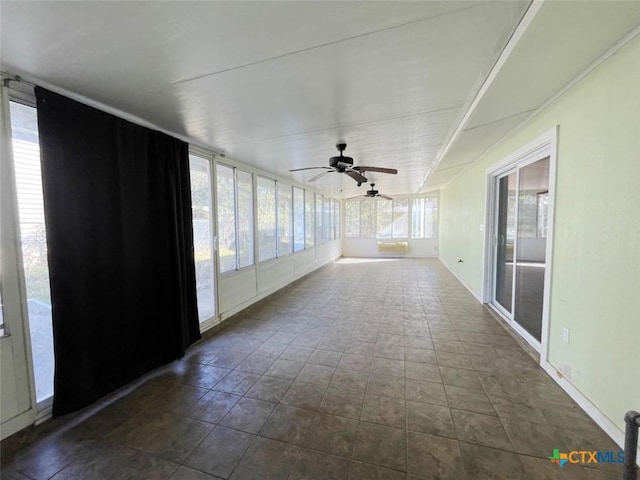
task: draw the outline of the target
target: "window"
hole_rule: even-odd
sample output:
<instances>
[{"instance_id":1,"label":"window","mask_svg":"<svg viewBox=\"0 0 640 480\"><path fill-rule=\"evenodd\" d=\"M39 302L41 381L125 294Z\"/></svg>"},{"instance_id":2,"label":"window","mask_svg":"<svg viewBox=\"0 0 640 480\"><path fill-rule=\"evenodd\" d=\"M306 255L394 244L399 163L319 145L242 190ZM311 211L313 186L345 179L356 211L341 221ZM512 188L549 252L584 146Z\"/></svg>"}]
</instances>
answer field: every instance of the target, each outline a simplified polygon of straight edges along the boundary
<instances>
[{"instance_id":1,"label":"window","mask_svg":"<svg viewBox=\"0 0 640 480\"><path fill-rule=\"evenodd\" d=\"M393 238L408 238L409 220L409 200L406 198L402 199L393 199L393 215L392 234Z\"/></svg>"},{"instance_id":2,"label":"window","mask_svg":"<svg viewBox=\"0 0 640 480\"><path fill-rule=\"evenodd\" d=\"M15 176L22 255L27 302L27 309L32 348L37 403L53 396L54 355L53 350L53 336L45 222L37 116L36 108L10 101L10 113Z\"/></svg>"},{"instance_id":3,"label":"window","mask_svg":"<svg viewBox=\"0 0 640 480\"><path fill-rule=\"evenodd\" d=\"M437 233L438 207L438 198L434 197L425 197L421 198L412 198L412 214L411 237L416 239L421 238L434 238Z\"/></svg>"},{"instance_id":4,"label":"window","mask_svg":"<svg viewBox=\"0 0 640 480\"><path fill-rule=\"evenodd\" d=\"M221 273L230 271L254 264L253 241L253 189L252 174L219 163L216 167L217 201L219 247L218 251Z\"/></svg>"},{"instance_id":5,"label":"window","mask_svg":"<svg viewBox=\"0 0 640 480\"><path fill-rule=\"evenodd\" d=\"M335 199L331 199L331 226L332 224L331 233L331 239L334 240L337 238L337 230L336 226L337 222L336 217L337 219L337 202Z\"/></svg>"},{"instance_id":6,"label":"window","mask_svg":"<svg viewBox=\"0 0 640 480\"><path fill-rule=\"evenodd\" d=\"M315 229L315 195L307 190L305 193L305 244L306 248L314 247Z\"/></svg>"},{"instance_id":7,"label":"window","mask_svg":"<svg viewBox=\"0 0 640 480\"><path fill-rule=\"evenodd\" d=\"M315 229L316 245L323 243L323 196L320 194L315 194Z\"/></svg>"},{"instance_id":8,"label":"window","mask_svg":"<svg viewBox=\"0 0 640 480\"><path fill-rule=\"evenodd\" d=\"M278 213L278 257L292 252L292 186L277 182L277 189Z\"/></svg>"},{"instance_id":9,"label":"window","mask_svg":"<svg viewBox=\"0 0 640 480\"><path fill-rule=\"evenodd\" d=\"M193 154L189 154L192 207L194 244L198 312L200 323L214 317L215 305L212 236L211 173L209 160Z\"/></svg>"},{"instance_id":10,"label":"window","mask_svg":"<svg viewBox=\"0 0 640 480\"><path fill-rule=\"evenodd\" d=\"M359 201L360 205L360 234L361 238L375 238L375 233L376 218L375 215L375 200L368 198Z\"/></svg>"},{"instance_id":11,"label":"window","mask_svg":"<svg viewBox=\"0 0 640 480\"><path fill-rule=\"evenodd\" d=\"M376 238L392 238L393 209L393 204L392 200L381 199L379 197L376 202Z\"/></svg>"},{"instance_id":12,"label":"window","mask_svg":"<svg viewBox=\"0 0 640 480\"><path fill-rule=\"evenodd\" d=\"M338 240L341 236L341 202L338 200L336 200L335 207L335 213L336 237Z\"/></svg>"},{"instance_id":13,"label":"window","mask_svg":"<svg viewBox=\"0 0 640 480\"><path fill-rule=\"evenodd\" d=\"M345 236L348 238L356 238L360 237L360 200L349 200L345 202Z\"/></svg>"},{"instance_id":14,"label":"window","mask_svg":"<svg viewBox=\"0 0 640 480\"><path fill-rule=\"evenodd\" d=\"M218 251L220 266L220 272L224 272L235 270L237 266L236 257L236 212L234 168L219 164L216 167L217 190L218 242Z\"/></svg>"},{"instance_id":15,"label":"window","mask_svg":"<svg viewBox=\"0 0 640 480\"><path fill-rule=\"evenodd\" d=\"M323 205L322 234L323 244L330 240L331 234L331 199L324 197L323 201Z\"/></svg>"},{"instance_id":16,"label":"window","mask_svg":"<svg viewBox=\"0 0 640 480\"><path fill-rule=\"evenodd\" d=\"M237 219L238 267L241 268L254 264L254 216L253 193L253 179L252 174L236 169L237 185Z\"/></svg>"},{"instance_id":17,"label":"window","mask_svg":"<svg viewBox=\"0 0 640 480\"><path fill-rule=\"evenodd\" d=\"M548 221L549 199L549 193L547 192L537 193L537 236L546 238L548 230Z\"/></svg>"},{"instance_id":18,"label":"window","mask_svg":"<svg viewBox=\"0 0 640 480\"><path fill-rule=\"evenodd\" d=\"M259 261L271 259L276 257L277 248L276 225L276 182L258 175L257 180L258 225L258 251Z\"/></svg>"},{"instance_id":19,"label":"window","mask_svg":"<svg viewBox=\"0 0 640 480\"><path fill-rule=\"evenodd\" d=\"M294 251L298 251L305 248L305 193L303 189L294 186L293 191L293 225Z\"/></svg>"}]
</instances>

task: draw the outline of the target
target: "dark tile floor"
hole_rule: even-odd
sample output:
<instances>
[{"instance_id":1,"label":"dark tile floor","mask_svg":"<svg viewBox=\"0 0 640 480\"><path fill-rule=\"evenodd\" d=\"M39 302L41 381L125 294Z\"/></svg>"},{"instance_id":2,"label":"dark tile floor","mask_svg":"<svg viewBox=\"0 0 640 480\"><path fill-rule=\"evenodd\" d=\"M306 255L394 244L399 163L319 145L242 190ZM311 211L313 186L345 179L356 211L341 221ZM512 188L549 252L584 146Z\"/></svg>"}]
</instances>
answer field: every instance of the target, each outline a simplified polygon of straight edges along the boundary
<instances>
[{"instance_id":1,"label":"dark tile floor","mask_svg":"<svg viewBox=\"0 0 640 480\"><path fill-rule=\"evenodd\" d=\"M2 442L2 479L212 479L415 479L596 480L621 478L619 466L601 465L591 468L567 464L561 469L547 460L554 450L619 449L535 363L506 331L437 260L400 260L372 261L344 259L311 274L234 317L230 327L193 347L185 358L159 370L97 407L29 429Z\"/></svg>"}]
</instances>

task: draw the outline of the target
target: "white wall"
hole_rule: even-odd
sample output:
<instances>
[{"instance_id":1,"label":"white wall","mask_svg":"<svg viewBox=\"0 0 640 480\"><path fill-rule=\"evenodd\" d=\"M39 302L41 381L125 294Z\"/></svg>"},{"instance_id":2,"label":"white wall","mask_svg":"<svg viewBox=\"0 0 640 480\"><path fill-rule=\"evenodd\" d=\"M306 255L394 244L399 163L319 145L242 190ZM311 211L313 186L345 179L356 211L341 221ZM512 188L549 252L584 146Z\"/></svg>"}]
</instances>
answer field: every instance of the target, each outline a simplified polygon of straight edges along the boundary
<instances>
[{"instance_id":1,"label":"white wall","mask_svg":"<svg viewBox=\"0 0 640 480\"><path fill-rule=\"evenodd\" d=\"M385 242L404 241L408 242L408 250L405 254L395 253L384 253L378 252L377 239L371 238L348 238L344 237L342 243L342 254L346 257L407 257L411 258L434 257L438 257L438 238L426 239L384 239Z\"/></svg>"},{"instance_id":2,"label":"white wall","mask_svg":"<svg viewBox=\"0 0 640 480\"><path fill-rule=\"evenodd\" d=\"M253 265L237 271L225 273L219 276L218 288L219 308L219 315L221 320L225 319L296 280L340 257L342 253L341 240L337 239L317 246Z\"/></svg>"}]
</instances>

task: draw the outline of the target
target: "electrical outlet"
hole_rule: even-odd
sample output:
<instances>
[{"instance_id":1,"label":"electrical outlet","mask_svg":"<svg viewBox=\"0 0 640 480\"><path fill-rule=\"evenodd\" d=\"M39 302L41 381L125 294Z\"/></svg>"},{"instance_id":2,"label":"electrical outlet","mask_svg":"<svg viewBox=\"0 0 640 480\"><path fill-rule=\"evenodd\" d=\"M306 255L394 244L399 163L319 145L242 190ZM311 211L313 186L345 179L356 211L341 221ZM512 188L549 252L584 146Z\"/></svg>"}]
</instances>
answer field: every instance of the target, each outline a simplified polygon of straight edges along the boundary
<instances>
[{"instance_id":1,"label":"electrical outlet","mask_svg":"<svg viewBox=\"0 0 640 480\"><path fill-rule=\"evenodd\" d=\"M564 342L568 344L569 344L570 340L570 331L568 328L564 327L562 337Z\"/></svg>"}]
</instances>

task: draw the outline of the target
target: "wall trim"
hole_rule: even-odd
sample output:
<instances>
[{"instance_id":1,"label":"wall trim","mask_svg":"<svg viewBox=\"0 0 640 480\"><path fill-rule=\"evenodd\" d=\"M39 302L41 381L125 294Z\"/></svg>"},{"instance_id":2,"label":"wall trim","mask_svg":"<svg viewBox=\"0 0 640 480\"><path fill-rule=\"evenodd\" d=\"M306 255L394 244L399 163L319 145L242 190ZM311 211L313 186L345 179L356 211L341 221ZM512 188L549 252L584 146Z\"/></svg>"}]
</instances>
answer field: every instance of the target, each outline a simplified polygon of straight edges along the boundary
<instances>
[{"instance_id":1,"label":"wall trim","mask_svg":"<svg viewBox=\"0 0 640 480\"><path fill-rule=\"evenodd\" d=\"M453 144L469 121L470 117L476 109L494 81L539 12L544 2L542 1L532 1L519 22L480 88L445 143L436 156L436 161L431 165L420 186L419 190L421 190L428 178L436 169L448 152Z\"/></svg>"},{"instance_id":2,"label":"wall trim","mask_svg":"<svg viewBox=\"0 0 640 480\"><path fill-rule=\"evenodd\" d=\"M520 122L512 128L503 136L491 146L482 153L465 165L463 169L443 184L438 187L441 190L445 188L452 183L478 161L498 147L524 127L536 117L543 112L560 98L605 62L612 57L633 40L640 35L640 26L638 26L613 45L598 58L579 73L541 105L535 109Z\"/></svg>"},{"instance_id":3,"label":"wall trim","mask_svg":"<svg viewBox=\"0 0 640 480\"><path fill-rule=\"evenodd\" d=\"M621 449L624 449L624 432L600 410L570 382L550 363L540 355L540 366L578 405ZM482 304L484 304L481 297L465 282L440 258L439 260L466 289ZM509 325L502 321L501 324L509 333L513 332ZM637 448L640 452L640 441ZM514 336L517 340L521 339Z\"/></svg>"},{"instance_id":4,"label":"wall trim","mask_svg":"<svg viewBox=\"0 0 640 480\"><path fill-rule=\"evenodd\" d=\"M220 312L218 321L208 325L200 331L203 337L205 333L217 327L225 328L223 324L236 314L265 298L296 281L306 276L324 266L334 262L343 255L339 252L337 254L332 256L323 262L314 264L314 268L298 273L286 281L272 287L265 291L260 293L246 301L243 302L230 309L225 312Z\"/></svg>"},{"instance_id":5,"label":"wall trim","mask_svg":"<svg viewBox=\"0 0 640 480\"><path fill-rule=\"evenodd\" d=\"M621 449L624 449L624 432L611 420L593 403L559 371L549 362L541 358L540 364L543 369L587 414ZM640 449L640 441L639 443L639 451Z\"/></svg>"},{"instance_id":6,"label":"wall trim","mask_svg":"<svg viewBox=\"0 0 640 480\"><path fill-rule=\"evenodd\" d=\"M484 304L482 297L476 292L471 287L468 283L464 280L440 257L436 257L459 282L465 287L480 304Z\"/></svg>"},{"instance_id":7,"label":"wall trim","mask_svg":"<svg viewBox=\"0 0 640 480\"><path fill-rule=\"evenodd\" d=\"M32 408L4 422L0 427L0 437L2 440L34 424L36 416L35 410Z\"/></svg>"},{"instance_id":8,"label":"wall trim","mask_svg":"<svg viewBox=\"0 0 640 480\"><path fill-rule=\"evenodd\" d=\"M497 196L496 180L501 176L515 169L519 169L536 162L547 156L549 157L549 195L547 232L545 254L545 265L541 338L538 346L534 344L535 339L518 326L516 320L509 320L507 324L540 352L541 361L548 359L548 349L550 338L551 310L551 298L555 212L556 180L557 150L559 125L548 130L494 164L488 167L486 171L485 214L485 231L483 241L483 269L482 302L490 304L494 301L492 289L493 284L495 257L494 247L496 240L494 229L497 220L496 205Z\"/></svg>"}]
</instances>

